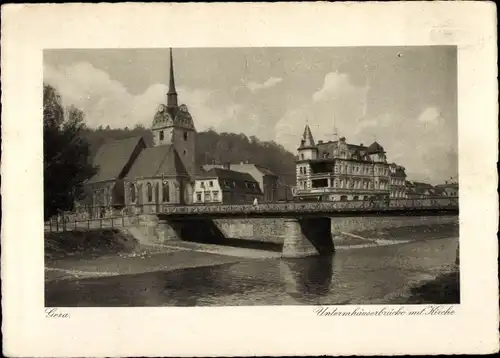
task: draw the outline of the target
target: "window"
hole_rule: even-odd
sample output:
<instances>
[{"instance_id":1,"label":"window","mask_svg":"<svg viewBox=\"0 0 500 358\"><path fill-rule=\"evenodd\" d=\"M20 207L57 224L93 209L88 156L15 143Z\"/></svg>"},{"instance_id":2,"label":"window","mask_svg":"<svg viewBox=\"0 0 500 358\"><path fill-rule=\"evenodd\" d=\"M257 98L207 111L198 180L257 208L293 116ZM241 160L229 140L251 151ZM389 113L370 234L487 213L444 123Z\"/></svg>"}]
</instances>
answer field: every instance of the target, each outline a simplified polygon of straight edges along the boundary
<instances>
[{"instance_id":1,"label":"window","mask_svg":"<svg viewBox=\"0 0 500 358\"><path fill-rule=\"evenodd\" d=\"M147 194L148 202L152 202L153 200L153 188L151 183L147 183L146 187L147 189Z\"/></svg>"},{"instance_id":2,"label":"window","mask_svg":"<svg viewBox=\"0 0 500 358\"><path fill-rule=\"evenodd\" d=\"M188 133L186 132L184 132L183 135L184 140L187 141L188 139Z\"/></svg>"},{"instance_id":3,"label":"window","mask_svg":"<svg viewBox=\"0 0 500 358\"><path fill-rule=\"evenodd\" d=\"M213 201L219 201L219 192L217 191L213 191L212 193L213 197Z\"/></svg>"},{"instance_id":4,"label":"window","mask_svg":"<svg viewBox=\"0 0 500 358\"><path fill-rule=\"evenodd\" d=\"M196 192L196 200L199 202L203 201L202 200L202 196L201 192Z\"/></svg>"},{"instance_id":5,"label":"window","mask_svg":"<svg viewBox=\"0 0 500 358\"><path fill-rule=\"evenodd\" d=\"M133 203L136 201L136 188L134 184L132 182L129 187L129 192L130 194L129 199L130 197L130 202Z\"/></svg>"},{"instance_id":6,"label":"window","mask_svg":"<svg viewBox=\"0 0 500 358\"><path fill-rule=\"evenodd\" d=\"M161 142L162 141L164 140L164 131L163 130L159 132L159 136Z\"/></svg>"},{"instance_id":7,"label":"window","mask_svg":"<svg viewBox=\"0 0 500 358\"><path fill-rule=\"evenodd\" d=\"M200 182L200 186L201 188L205 188L205 182L201 181L203 182Z\"/></svg>"},{"instance_id":8,"label":"window","mask_svg":"<svg viewBox=\"0 0 500 358\"><path fill-rule=\"evenodd\" d=\"M354 196L353 199L354 200L359 200L359 197L358 196Z\"/></svg>"},{"instance_id":9,"label":"window","mask_svg":"<svg viewBox=\"0 0 500 358\"><path fill-rule=\"evenodd\" d=\"M209 187L213 187L213 181L209 181Z\"/></svg>"},{"instance_id":10,"label":"window","mask_svg":"<svg viewBox=\"0 0 500 358\"><path fill-rule=\"evenodd\" d=\"M205 192L205 202L209 202L211 199L211 197L210 192L206 191L208 192Z\"/></svg>"},{"instance_id":11,"label":"window","mask_svg":"<svg viewBox=\"0 0 500 358\"><path fill-rule=\"evenodd\" d=\"M162 191L163 202L169 202L170 200L170 193L169 184L166 180L163 184Z\"/></svg>"},{"instance_id":12,"label":"window","mask_svg":"<svg viewBox=\"0 0 500 358\"><path fill-rule=\"evenodd\" d=\"M304 159L304 154L300 154L302 155L300 156L303 161Z\"/></svg>"},{"instance_id":13,"label":"window","mask_svg":"<svg viewBox=\"0 0 500 358\"><path fill-rule=\"evenodd\" d=\"M187 153L187 151L185 148L183 151L183 152L184 157Z\"/></svg>"}]
</instances>

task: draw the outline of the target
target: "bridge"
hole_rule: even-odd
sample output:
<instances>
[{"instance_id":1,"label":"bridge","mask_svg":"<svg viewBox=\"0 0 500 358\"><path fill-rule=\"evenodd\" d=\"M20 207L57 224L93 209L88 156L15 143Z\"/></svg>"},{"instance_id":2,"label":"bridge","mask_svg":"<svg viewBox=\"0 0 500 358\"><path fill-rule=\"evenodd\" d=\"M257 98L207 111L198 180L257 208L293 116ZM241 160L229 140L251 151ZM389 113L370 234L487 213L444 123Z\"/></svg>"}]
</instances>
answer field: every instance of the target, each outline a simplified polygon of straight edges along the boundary
<instances>
[{"instance_id":1,"label":"bridge","mask_svg":"<svg viewBox=\"0 0 500 358\"><path fill-rule=\"evenodd\" d=\"M176 233L179 238L188 237L218 237L223 236L212 220L221 218L283 218L285 222L285 231L282 256L290 258L324 254L330 255L334 252L331 221L341 217L356 216L364 217L372 216L376 221L378 217L395 216L421 216L458 215L458 198L430 198L428 199L409 199L366 201L329 202L301 202L265 203L254 205L195 205L175 206L161 205L155 208L157 216L163 226Z\"/></svg>"},{"instance_id":2,"label":"bridge","mask_svg":"<svg viewBox=\"0 0 500 358\"><path fill-rule=\"evenodd\" d=\"M126 208L130 216L102 218L99 225L103 228L103 220L111 221L111 226L125 226L127 221L138 229L153 232L155 236L163 240L170 236L181 240L193 238L205 238L210 242L219 242L226 237L216 223L217 219L234 219L237 224L238 219L255 218L282 218L284 223L283 257L301 257L326 254L331 255L334 251L332 236L332 220L342 220L347 217L354 217L357 226L363 226L365 222L377 222L385 217L404 216L457 216L459 211L458 198L399 199L369 201L323 202L295 202L261 203L256 205L242 204L231 205L227 204L190 205L146 204ZM90 230L91 219L81 223ZM81 226L79 221L74 220L74 230Z\"/></svg>"}]
</instances>

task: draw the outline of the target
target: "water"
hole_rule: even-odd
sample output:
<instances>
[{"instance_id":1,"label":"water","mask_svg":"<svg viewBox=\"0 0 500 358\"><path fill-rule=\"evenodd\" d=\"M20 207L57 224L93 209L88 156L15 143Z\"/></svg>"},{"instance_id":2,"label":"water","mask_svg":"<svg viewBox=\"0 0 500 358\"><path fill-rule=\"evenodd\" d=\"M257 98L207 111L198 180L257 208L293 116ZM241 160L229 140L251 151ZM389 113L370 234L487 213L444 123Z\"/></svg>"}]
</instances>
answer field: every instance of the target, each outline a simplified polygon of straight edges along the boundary
<instances>
[{"instance_id":1,"label":"water","mask_svg":"<svg viewBox=\"0 0 500 358\"><path fill-rule=\"evenodd\" d=\"M441 272L443 266L452 264L456 256L457 238L423 240L390 246L337 251L333 256L292 259L271 258L267 259L243 259L225 264L119 276L48 282L46 286L46 305L63 307L82 306L112 307L137 306L205 306L302 305L390 303L389 298L400 292L406 292L408 287L419 282L432 279Z\"/></svg>"}]
</instances>

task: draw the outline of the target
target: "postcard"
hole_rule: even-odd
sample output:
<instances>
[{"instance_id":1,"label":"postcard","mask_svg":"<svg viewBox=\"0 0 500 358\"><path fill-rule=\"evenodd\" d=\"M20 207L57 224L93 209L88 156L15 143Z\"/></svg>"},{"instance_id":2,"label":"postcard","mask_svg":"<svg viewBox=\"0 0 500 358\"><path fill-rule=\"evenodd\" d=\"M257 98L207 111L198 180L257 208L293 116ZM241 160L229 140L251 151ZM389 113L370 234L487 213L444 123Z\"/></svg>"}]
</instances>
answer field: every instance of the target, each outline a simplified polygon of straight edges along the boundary
<instances>
[{"instance_id":1,"label":"postcard","mask_svg":"<svg viewBox=\"0 0 500 358\"><path fill-rule=\"evenodd\" d=\"M495 165L498 155L495 7L492 3L416 2L386 3L317 3L107 4L4 5L2 15L2 275L4 354L10 356L229 356L445 354L498 352L498 283L497 276L498 180Z\"/></svg>"}]
</instances>

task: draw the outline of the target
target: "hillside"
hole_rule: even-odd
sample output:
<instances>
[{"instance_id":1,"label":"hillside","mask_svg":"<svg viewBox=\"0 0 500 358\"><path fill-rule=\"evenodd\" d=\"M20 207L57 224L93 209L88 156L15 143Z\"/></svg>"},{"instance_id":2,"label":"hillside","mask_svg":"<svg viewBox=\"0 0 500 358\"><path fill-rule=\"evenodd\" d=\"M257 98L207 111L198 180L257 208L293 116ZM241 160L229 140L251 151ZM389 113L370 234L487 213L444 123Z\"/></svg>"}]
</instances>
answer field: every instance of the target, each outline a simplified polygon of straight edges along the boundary
<instances>
[{"instance_id":1,"label":"hillside","mask_svg":"<svg viewBox=\"0 0 500 358\"><path fill-rule=\"evenodd\" d=\"M254 137L248 137L244 134L224 133L218 133L212 130L203 132L199 132L197 136L196 151L196 158L199 165L210 164L238 163L245 162L262 165L272 170L287 185L294 185L295 181L295 159L294 155L278 144L274 142L261 141ZM106 140L113 139L122 139L134 136L143 136L149 146L152 142L151 132L144 127L138 126L132 129L112 129L108 128L86 129L84 135L88 140L91 146L91 155L95 154L97 150Z\"/></svg>"}]
</instances>

